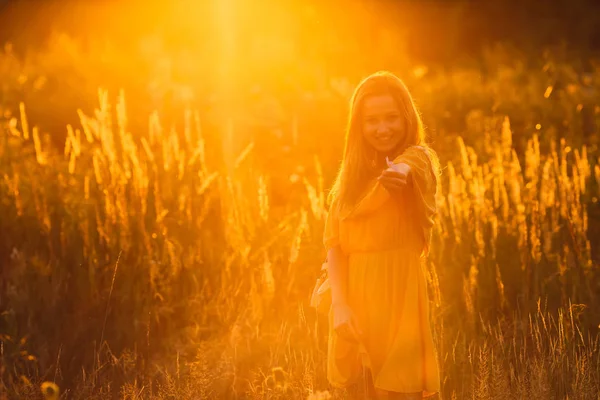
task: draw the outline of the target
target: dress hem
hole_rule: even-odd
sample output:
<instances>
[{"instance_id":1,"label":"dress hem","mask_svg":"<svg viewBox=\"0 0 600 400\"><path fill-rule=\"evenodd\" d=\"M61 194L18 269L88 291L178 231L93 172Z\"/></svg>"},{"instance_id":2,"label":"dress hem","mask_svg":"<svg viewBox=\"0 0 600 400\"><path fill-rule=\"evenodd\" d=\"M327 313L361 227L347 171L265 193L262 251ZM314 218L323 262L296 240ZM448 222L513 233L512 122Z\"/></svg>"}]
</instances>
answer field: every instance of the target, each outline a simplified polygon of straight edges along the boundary
<instances>
[{"instance_id":1,"label":"dress hem","mask_svg":"<svg viewBox=\"0 0 600 400\"><path fill-rule=\"evenodd\" d=\"M426 389L408 390L396 391L398 390L391 390L379 387L373 385L374 388L390 392L407 394L409 393L413 394L416 393L421 392L423 398L428 398L440 394L442 390L430 390ZM358 380L352 382L345 385L340 384L329 381L329 384L333 387L339 389L348 389L355 385L360 383L360 379L356 379Z\"/></svg>"}]
</instances>

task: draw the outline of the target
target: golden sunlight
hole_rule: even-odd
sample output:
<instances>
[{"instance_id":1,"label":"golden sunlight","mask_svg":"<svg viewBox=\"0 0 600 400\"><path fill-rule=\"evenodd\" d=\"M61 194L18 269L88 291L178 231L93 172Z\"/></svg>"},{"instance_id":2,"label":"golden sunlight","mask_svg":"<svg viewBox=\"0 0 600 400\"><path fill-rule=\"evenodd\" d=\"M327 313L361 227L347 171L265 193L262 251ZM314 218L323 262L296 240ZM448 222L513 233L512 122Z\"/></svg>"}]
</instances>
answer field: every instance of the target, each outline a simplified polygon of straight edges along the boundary
<instances>
[{"instance_id":1,"label":"golden sunlight","mask_svg":"<svg viewBox=\"0 0 600 400\"><path fill-rule=\"evenodd\" d=\"M334 0L196 0L154 1L0 0L0 400L17 399L394 399L587 399L598 398L600 311L600 3L590 0L539 3L535 0L446 1Z\"/></svg>"}]
</instances>

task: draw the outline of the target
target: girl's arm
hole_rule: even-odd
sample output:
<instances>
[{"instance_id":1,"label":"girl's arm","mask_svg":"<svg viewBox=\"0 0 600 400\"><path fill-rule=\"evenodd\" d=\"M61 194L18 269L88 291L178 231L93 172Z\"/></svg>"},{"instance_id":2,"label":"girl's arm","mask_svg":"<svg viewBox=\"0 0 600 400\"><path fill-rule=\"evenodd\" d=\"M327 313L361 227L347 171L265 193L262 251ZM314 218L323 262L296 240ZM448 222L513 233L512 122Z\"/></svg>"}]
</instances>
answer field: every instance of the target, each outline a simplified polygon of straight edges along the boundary
<instances>
[{"instance_id":1,"label":"girl's arm","mask_svg":"<svg viewBox=\"0 0 600 400\"><path fill-rule=\"evenodd\" d=\"M328 274L330 282L332 297L332 305L347 304L348 262L348 257L344 254L339 245L338 245L329 249L327 254Z\"/></svg>"},{"instance_id":2,"label":"girl's arm","mask_svg":"<svg viewBox=\"0 0 600 400\"><path fill-rule=\"evenodd\" d=\"M332 298L333 322L333 327L339 336L349 341L356 341L364 338L364 334L357 320L355 315L348 302L348 257L344 254L339 245L337 245L328 249L328 269Z\"/></svg>"}]
</instances>

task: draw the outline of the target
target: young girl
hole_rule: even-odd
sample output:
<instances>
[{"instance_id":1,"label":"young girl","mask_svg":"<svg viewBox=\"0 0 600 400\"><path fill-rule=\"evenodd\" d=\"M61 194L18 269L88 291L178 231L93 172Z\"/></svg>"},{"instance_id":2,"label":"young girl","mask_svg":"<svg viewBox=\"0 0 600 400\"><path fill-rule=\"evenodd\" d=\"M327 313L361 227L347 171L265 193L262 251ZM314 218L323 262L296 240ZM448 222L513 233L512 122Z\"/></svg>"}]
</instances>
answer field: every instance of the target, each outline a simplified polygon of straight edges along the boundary
<instances>
[{"instance_id":1,"label":"young girl","mask_svg":"<svg viewBox=\"0 0 600 400\"><path fill-rule=\"evenodd\" d=\"M378 72L363 80L355 90L352 100L343 158L336 180L328 196L329 212L326 222L323 241L328 253L328 271L331 284L332 304L329 315L329 333L327 371L329 381L334 387L346 388L358 382L362 374L366 371L368 390L375 398L418 399L435 395L440 389L439 369L429 324L428 296L423 261L428 254L433 218L436 212L435 194L438 190L440 169L438 155L426 144L422 122L407 88L399 78L388 72Z\"/></svg>"}]
</instances>

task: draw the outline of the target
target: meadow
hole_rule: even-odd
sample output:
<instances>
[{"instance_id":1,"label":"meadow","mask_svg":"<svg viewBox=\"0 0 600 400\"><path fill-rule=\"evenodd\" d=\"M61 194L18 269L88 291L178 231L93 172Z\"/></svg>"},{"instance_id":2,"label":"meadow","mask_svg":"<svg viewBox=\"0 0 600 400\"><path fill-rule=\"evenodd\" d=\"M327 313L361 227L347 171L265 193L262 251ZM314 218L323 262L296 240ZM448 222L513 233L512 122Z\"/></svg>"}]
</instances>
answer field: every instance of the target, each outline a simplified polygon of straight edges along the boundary
<instances>
[{"instance_id":1,"label":"meadow","mask_svg":"<svg viewBox=\"0 0 600 400\"><path fill-rule=\"evenodd\" d=\"M234 111L198 109L175 102L171 109L138 114L142 95L129 102L128 91L97 89L94 108L70 110L77 116L56 133L43 131L28 103L50 116L61 95L50 102L43 92L44 82L64 73L69 45L62 45L33 60L18 58L7 45L0 59L3 76L0 134L0 399L42 399L41 384L71 399L191 399L214 398L281 399L343 399L351 394L328 386L325 371L327 321L309 307L309 296L325 255L321 240L327 208L326 195L341 157L347 101L356 79L333 77L317 89L306 89L293 107L266 90ZM600 316L600 158L597 124L600 117L600 69L588 74L556 53L546 52L538 65L498 48L482 55L482 65L445 70L416 65L402 72L420 107L433 145L443 161L444 171L431 254L426 264L433 330L442 372L443 399L596 399L600 390L599 324ZM256 105L250 117L245 118L248 104Z\"/></svg>"}]
</instances>

